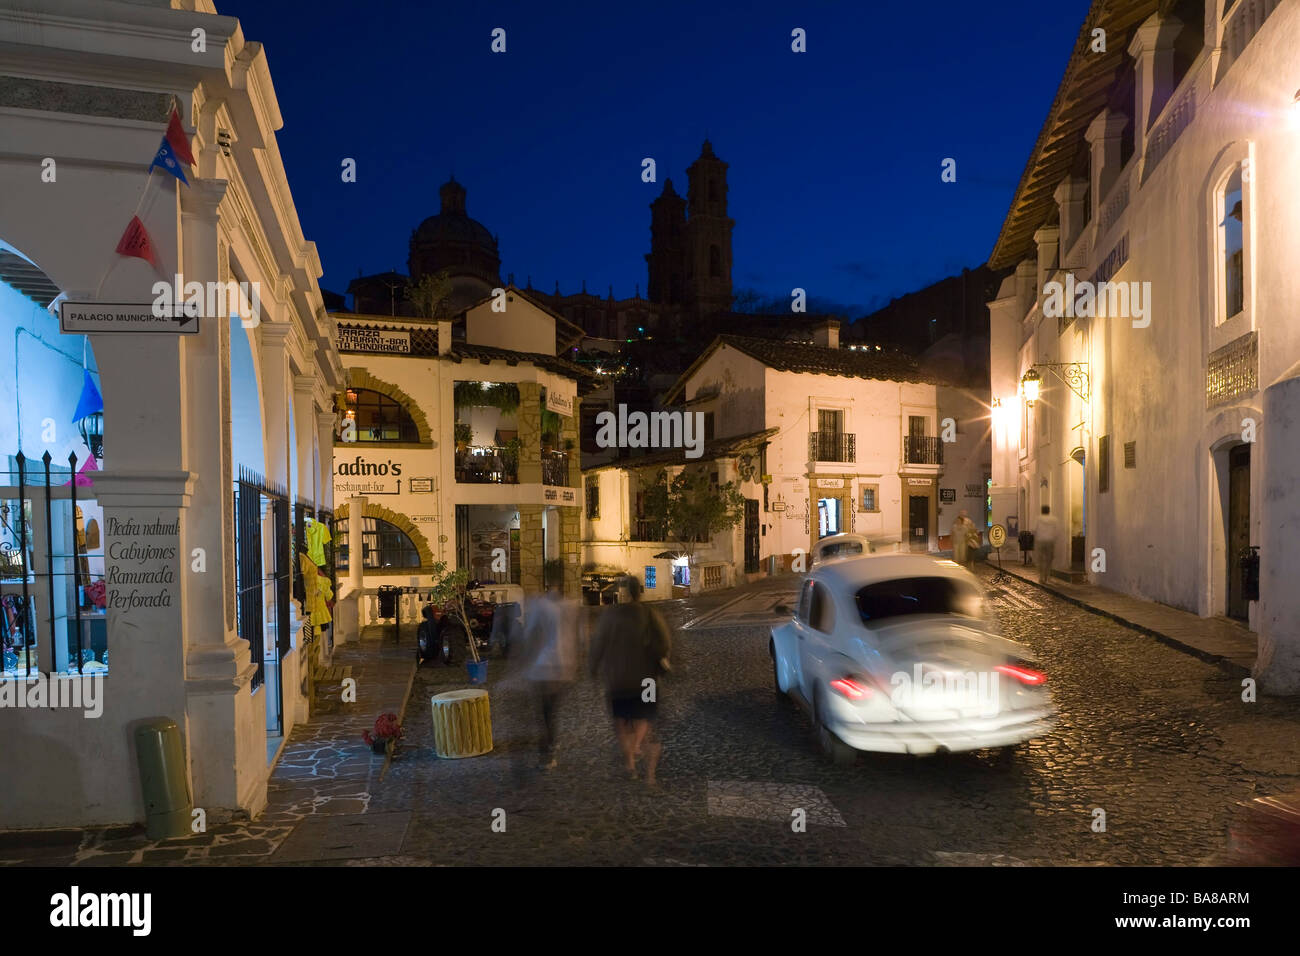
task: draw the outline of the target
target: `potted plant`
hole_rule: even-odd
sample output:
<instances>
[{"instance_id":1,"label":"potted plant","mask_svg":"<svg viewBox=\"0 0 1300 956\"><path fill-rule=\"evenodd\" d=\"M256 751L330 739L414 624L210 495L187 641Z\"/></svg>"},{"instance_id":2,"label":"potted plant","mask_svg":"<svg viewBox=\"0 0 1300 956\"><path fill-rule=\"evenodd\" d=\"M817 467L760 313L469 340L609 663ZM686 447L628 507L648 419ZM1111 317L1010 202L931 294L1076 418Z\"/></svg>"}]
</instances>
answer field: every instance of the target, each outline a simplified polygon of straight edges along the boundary
<instances>
[{"instance_id":1,"label":"potted plant","mask_svg":"<svg viewBox=\"0 0 1300 956\"><path fill-rule=\"evenodd\" d=\"M468 600L469 571L465 568L450 570L445 562L436 562L430 570L434 582L431 591L433 603L444 609L444 613L461 629L465 637L469 658L465 660L471 685L486 682L487 661L480 658L478 647L466 607Z\"/></svg>"},{"instance_id":2,"label":"potted plant","mask_svg":"<svg viewBox=\"0 0 1300 956\"><path fill-rule=\"evenodd\" d=\"M371 747L373 752L377 754L390 753L404 733L403 729L396 714L392 713L387 713L379 716L375 722L373 735L370 731L363 732L363 740Z\"/></svg>"},{"instance_id":3,"label":"potted plant","mask_svg":"<svg viewBox=\"0 0 1300 956\"><path fill-rule=\"evenodd\" d=\"M469 423L455 423L454 431L456 450L458 454L462 454L466 451L472 440L472 428Z\"/></svg>"}]
</instances>

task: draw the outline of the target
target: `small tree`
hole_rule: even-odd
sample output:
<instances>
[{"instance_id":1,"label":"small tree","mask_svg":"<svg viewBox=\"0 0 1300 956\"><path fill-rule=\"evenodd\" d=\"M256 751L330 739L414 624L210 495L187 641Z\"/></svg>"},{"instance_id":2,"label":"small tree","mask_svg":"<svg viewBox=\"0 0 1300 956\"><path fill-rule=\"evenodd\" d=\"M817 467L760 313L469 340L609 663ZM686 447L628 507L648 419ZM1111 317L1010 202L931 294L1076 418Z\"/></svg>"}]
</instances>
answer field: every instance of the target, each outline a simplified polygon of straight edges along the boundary
<instances>
[{"instance_id":1,"label":"small tree","mask_svg":"<svg viewBox=\"0 0 1300 956\"><path fill-rule=\"evenodd\" d=\"M647 516L661 526L666 540L674 542L687 559L691 583L695 581L695 554L699 543L711 541L714 535L731 530L744 519L744 500L735 482L717 483L714 473L700 466L688 466L670 478L666 470L659 472L654 481L644 490L643 507Z\"/></svg>"},{"instance_id":2,"label":"small tree","mask_svg":"<svg viewBox=\"0 0 1300 956\"><path fill-rule=\"evenodd\" d=\"M469 576L469 571L464 568L450 570L445 562L439 561L432 566L431 571L434 581L432 592L433 602L444 609L456 623L462 627L466 636L469 650L474 661L478 662L479 658L466 607Z\"/></svg>"},{"instance_id":3,"label":"small tree","mask_svg":"<svg viewBox=\"0 0 1300 956\"><path fill-rule=\"evenodd\" d=\"M448 270L444 269L432 274L425 275L417 282L411 284L407 295L413 303L419 316L428 319L437 319L445 317L447 304L452 292L452 286Z\"/></svg>"}]
</instances>

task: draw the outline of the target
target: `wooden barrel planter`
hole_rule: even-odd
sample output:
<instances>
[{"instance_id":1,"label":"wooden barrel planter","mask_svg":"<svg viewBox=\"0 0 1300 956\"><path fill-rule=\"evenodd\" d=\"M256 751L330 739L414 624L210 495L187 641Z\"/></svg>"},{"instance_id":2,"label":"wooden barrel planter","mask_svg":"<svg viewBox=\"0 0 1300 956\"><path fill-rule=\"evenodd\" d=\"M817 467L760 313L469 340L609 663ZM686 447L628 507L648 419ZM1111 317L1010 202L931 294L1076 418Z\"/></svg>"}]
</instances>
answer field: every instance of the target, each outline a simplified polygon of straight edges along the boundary
<instances>
[{"instance_id":1,"label":"wooden barrel planter","mask_svg":"<svg viewBox=\"0 0 1300 956\"><path fill-rule=\"evenodd\" d=\"M491 752L493 745L488 691L481 689L462 689L436 695L431 698L432 720L435 750L438 756L444 758L459 758L477 756Z\"/></svg>"}]
</instances>

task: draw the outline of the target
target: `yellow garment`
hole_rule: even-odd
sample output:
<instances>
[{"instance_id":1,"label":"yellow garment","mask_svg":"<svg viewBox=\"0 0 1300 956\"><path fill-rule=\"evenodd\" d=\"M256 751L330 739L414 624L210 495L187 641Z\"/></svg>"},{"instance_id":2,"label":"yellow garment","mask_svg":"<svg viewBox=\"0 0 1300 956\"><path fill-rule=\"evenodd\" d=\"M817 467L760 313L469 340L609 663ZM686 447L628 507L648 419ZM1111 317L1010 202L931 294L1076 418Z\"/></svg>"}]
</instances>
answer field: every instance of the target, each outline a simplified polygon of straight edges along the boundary
<instances>
[{"instance_id":1,"label":"yellow garment","mask_svg":"<svg viewBox=\"0 0 1300 956\"><path fill-rule=\"evenodd\" d=\"M311 525L306 528L305 535L307 543L307 553L315 564L319 566L325 564L324 545L332 539L325 524L314 520Z\"/></svg>"},{"instance_id":2,"label":"yellow garment","mask_svg":"<svg viewBox=\"0 0 1300 956\"><path fill-rule=\"evenodd\" d=\"M308 614L313 625L319 627L332 621L332 616L326 602L334 596L329 579L319 574L318 569L308 554L300 553L299 557L304 589L304 611Z\"/></svg>"}]
</instances>

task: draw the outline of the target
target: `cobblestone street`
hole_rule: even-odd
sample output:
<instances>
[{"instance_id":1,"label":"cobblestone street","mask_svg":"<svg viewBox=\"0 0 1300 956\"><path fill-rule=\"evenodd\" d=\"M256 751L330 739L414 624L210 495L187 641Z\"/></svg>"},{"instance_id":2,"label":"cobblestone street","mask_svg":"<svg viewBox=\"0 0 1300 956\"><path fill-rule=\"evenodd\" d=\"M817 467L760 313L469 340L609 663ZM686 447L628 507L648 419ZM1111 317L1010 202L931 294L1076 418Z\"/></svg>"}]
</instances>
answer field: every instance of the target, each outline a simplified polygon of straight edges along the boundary
<instances>
[{"instance_id":1,"label":"cobblestone street","mask_svg":"<svg viewBox=\"0 0 1300 956\"><path fill-rule=\"evenodd\" d=\"M548 775L535 770L534 730L525 689L509 679L492 683L497 750L487 758L439 762L430 752L427 697L458 683L459 675L438 669L421 671L407 717L413 734L369 810L411 813L402 862L694 864L857 863L1195 864L1216 859L1237 802L1300 785L1300 764L1294 747L1295 705L1242 702L1240 678L1016 581L995 599L1006 633L1035 647L1050 677L1061 713L1057 732L1027 745L1008 761L983 753L926 758L863 755L852 768L836 768L814 751L805 715L772 693L766 625L752 623L751 605L775 602L741 598L733 613L743 623L730 625L728 607L705 618L716 600L664 605L673 625L703 620L678 632L678 671L663 690L665 751L661 794L622 778L612 733L595 685L583 684L566 701L560 766ZM807 833L792 832L791 812L807 810ZM1092 832L1093 808L1106 810L1107 832ZM492 812L505 810L506 832L492 832Z\"/></svg>"},{"instance_id":2,"label":"cobblestone street","mask_svg":"<svg viewBox=\"0 0 1300 956\"><path fill-rule=\"evenodd\" d=\"M344 863L358 865L489 864L704 865L761 864L1120 865L1213 863L1223 858L1227 828L1243 801L1300 787L1300 763L1294 746L1297 706L1274 700L1242 703L1240 677L1016 580L991 592L1006 634L1032 645L1049 677L1060 712L1058 730L1007 757L985 752L926 757L861 755L852 767L837 767L815 752L805 714L773 693L766 638L774 604L791 596L796 578L784 578L736 591L659 605L676 632L675 672L661 687L665 749L659 791L624 777L602 695L592 681L582 681L563 702L559 766L548 774L536 768L537 725L527 685L514 676L508 661L492 660L490 684L495 749L485 757L442 761L433 754L429 696L464 684L464 668L423 667L416 673L405 713L407 736L386 772L358 738L375 713L396 707L409 675L409 634L402 648L366 641L373 664L358 668L359 702L321 715L295 735L272 780L269 809L254 822L220 824L203 836L156 846L134 831L102 831L35 854L0 840L4 862L203 864ZM806 833L792 830L792 811L806 810ZM1097 808L1106 813L1106 832L1091 829Z\"/></svg>"}]
</instances>

